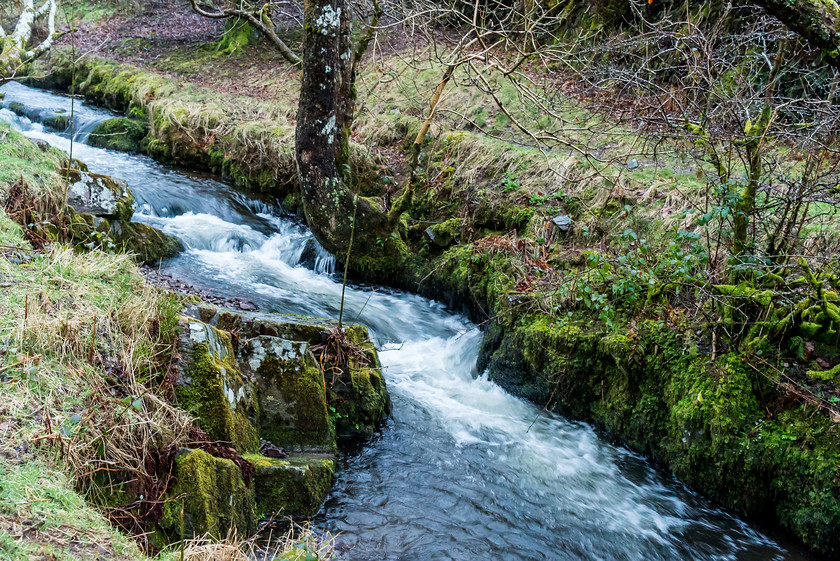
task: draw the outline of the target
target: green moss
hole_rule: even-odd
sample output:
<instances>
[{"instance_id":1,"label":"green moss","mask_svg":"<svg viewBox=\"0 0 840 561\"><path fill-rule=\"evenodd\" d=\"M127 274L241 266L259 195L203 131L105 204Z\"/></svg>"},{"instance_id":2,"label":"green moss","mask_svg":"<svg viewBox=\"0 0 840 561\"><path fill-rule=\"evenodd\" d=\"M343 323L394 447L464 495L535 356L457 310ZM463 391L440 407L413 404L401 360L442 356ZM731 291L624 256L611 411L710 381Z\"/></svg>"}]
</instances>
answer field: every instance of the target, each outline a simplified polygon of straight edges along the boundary
<instances>
[{"instance_id":1,"label":"green moss","mask_svg":"<svg viewBox=\"0 0 840 561\"><path fill-rule=\"evenodd\" d=\"M373 344L369 339L368 330L364 326L355 325L346 328L347 342L364 351L365 357L364 361L354 358L349 361L348 370L341 378L333 379L329 391L329 402L337 434L342 437L363 438L372 435L379 424L385 420L391 411L391 403L376 351Z\"/></svg>"},{"instance_id":2,"label":"green moss","mask_svg":"<svg viewBox=\"0 0 840 561\"><path fill-rule=\"evenodd\" d=\"M60 114L49 117L44 120L43 124L48 127L52 128L59 131L64 131L68 128L69 124L69 117L66 115Z\"/></svg>"},{"instance_id":3,"label":"green moss","mask_svg":"<svg viewBox=\"0 0 840 561\"><path fill-rule=\"evenodd\" d=\"M440 247L448 247L460 241L464 221L459 218L453 218L444 222L430 226L427 231L427 235L432 243Z\"/></svg>"},{"instance_id":4,"label":"green moss","mask_svg":"<svg viewBox=\"0 0 840 561\"><path fill-rule=\"evenodd\" d=\"M330 422L325 398L326 394L323 376L314 360L308 355L304 358L297 358L290 360L281 360L274 356L266 356L256 371L261 381L260 403L261 409L260 433L261 437L289 450L332 450L334 446L334 433Z\"/></svg>"},{"instance_id":5,"label":"green moss","mask_svg":"<svg viewBox=\"0 0 840 561\"><path fill-rule=\"evenodd\" d=\"M760 290L756 289L747 282L736 285L715 285L714 288L717 293L726 296L743 299L757 304L764 307L769 307L776 296L776 293L770 290Z\"/></svg>"},{"instance_id":6,"label":"green moss","mask_svg":"<svg viewBox=\"0 0 840 561\"><path fill-rule=\"evenodd\" d=\"M156 228L142 223L136 223L114 222L110 234L115 243L120 247L137 255L140 261L156 266L160 260L172 258L184 249L183 243L176 238L162 232Z\"/></svg>"},{"instance_id":7,"label":"green moss","mask_svg":"<svg viewBox=\"0 0 840 561\"><path fill-rule=\"evenodd\" d=\"M119 117L107 120L99 124L88 136L87 143L94 146L126 152L136 153L141 151L141 144L148 131L144 123L132 119Z\"/></svg>"},{"instance_id":8,"label":"green moss","mask_svg":"<svg viewBox=\"0 0 840 561\"><path fill-rule=\"evenodd\" d=\"M245 47L256 42L259 38L258 32L245 21L237 19L228 19L225 24L225 31L218 43L218 48L220 52L230 55L235 53Z\"/></svg>"},{"instance_id":9,"label":"green moss","mask_svg":"<svg viewBox=\"0 0 840 561\"><path fill-rule=\"evenodd\" d=\"M257 400L248 384L243 380L234 357L231 334L194 320L183 320L182 353L187 353L187 361L176 392L180 405L198 417L198 423L213 439L229 442L240 452L252 452L258 448L257 430L251 420L259 417Z\"/></svg>"},{"instance_id":10,"label":"green moss","mask_svg":"<svg viewBox=\"0 0 840 561\"><path fill-rule=\"evenodd\" d=\"M26 108L23 103L17 102L10 102L7 107L11 111L20 116L26 116Z\"/></svg>"},{"instance_id":11,"label":"green moss","mask_svg":"<svg viewBox=\"0 0 840 561\"><path fill-rule=\"evenodd\" d=\"M828 381L835 381L840 375L840 362L832 368L825 370L816 371L812 370L807 371L807 375L821 380Z\"/></svg>"},{"instance_id":12,"label":"green moss","mask_svg":"<svg viewBox=\"0 0 840 561\"><path fill-rule=\"evenodd\" d=\"M168 493L169 500L164 503L159 524L172 540L180 540L183 527L183 538L207 536L223 540L233 530L240 536L250 536L256 529L256 512L253 486L246 486L239 468L233 461L212 456L201 449L181 452L175 461L174 474L177 482Z\"/></svg>"},{"instance_id":13,"label":"green moss","mask_svg":"<svg viewBox=\"0 0 840 561\"><path fill-rule=\"evenodd\" d=\"M156 265L160 260L173 257L184 249L181 241L151 226L145 224L99 218L87 213L77 213L68 208L68 231L73 244L80 250L87 250L95 247L123 251L133 253L140 262Z\"/></svg>"},{"instance_id":14,"label":"green moss","mask_svg":"<svg viewBox=\"0 0 840 561\"><path fill-rule=\"evenodd\" d=\"M248 455L244 457L255 464L254 482L257 502L257 511L261 517L276 516L308 517L314 515L319 509L330 489L334 472L334 462L333 458L317 457L292 457L286 460L268 458L260 455Z\"/></svg>"}]
</instances>

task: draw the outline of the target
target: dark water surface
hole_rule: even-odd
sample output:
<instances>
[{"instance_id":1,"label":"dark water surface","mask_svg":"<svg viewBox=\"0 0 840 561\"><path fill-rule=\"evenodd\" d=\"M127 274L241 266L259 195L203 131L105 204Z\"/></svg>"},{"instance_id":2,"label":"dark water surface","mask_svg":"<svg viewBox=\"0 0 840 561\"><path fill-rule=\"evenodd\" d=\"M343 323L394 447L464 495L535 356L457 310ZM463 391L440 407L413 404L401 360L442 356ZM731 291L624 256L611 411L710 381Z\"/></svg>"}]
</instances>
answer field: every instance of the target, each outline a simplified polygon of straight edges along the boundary
<instances>
[{"instance_id":1,"label":"dark water surface","mask_svg":"<svg viewBox=\"0 0 840 561\"><path fill-rule=\"evenodd\" d=\"M652 468L642 457L602 441L589 426L552 415L538 415L537 408L506 393L474 370L481 334L473 323L436 303L407 293L368 287L349 287L345 316L368 325L376 338L394 406L393 419L362 450L341 455L335 486L314 523L317 529L335 533L339 558L358 561L621 560L736 560L751 561L815 559L795 546L787 547L686 489L682 484ZM337 317L341 286L333 274L334 260L321 250L315 271L297 265L311 233L272 205L251 199L219 181L163 166L143 156L133 156L74 143L74 154L94 171L127 179L137 199L136 220L146 222L182 239L188 248L182 255L161 265L164 272L226 295L252 299L267 311ZM12 83L0 88L7 95L2 104L19 101L41 118L69 109L70 99ZM0 117L28 136L69 150L69 132L54 131L0 108ZM95 124L113 114L75 103L80 142Z\"/></svg>"}]
</instances>

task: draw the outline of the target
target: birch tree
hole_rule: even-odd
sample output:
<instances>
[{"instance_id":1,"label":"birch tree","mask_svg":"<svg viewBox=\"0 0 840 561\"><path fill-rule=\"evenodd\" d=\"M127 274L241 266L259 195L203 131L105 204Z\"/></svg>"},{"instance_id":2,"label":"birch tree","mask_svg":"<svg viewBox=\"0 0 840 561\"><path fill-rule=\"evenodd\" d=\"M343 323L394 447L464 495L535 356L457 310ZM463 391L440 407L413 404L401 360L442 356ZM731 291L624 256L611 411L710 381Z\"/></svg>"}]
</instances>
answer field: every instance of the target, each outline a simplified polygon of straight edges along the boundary
<instances>
[{"instance_id":1,"label":"birch tree","mask_svg":"<svg viewBox=\"0 0 840 561\"><path fill-rule=\"evenodd\" d=\"M0 85L12 79L23 65L48 51L57 36L55 20L59 0L47 0L37 9L34 0L23 0L21 11L14 29L9 33L0 25ZM47 37L42 41L34 45L30 45L35 25L40 20L45 21L47 28Z\"/></svg>"}]
</instances>

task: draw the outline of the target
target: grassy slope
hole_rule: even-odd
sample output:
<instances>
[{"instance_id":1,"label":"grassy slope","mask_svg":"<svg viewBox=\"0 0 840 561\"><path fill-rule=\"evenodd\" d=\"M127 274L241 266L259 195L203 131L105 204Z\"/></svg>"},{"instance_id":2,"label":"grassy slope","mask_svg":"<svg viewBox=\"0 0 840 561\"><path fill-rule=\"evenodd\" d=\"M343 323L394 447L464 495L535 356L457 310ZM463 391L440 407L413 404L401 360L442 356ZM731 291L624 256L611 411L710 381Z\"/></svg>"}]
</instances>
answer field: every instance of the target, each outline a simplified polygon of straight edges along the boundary
<instances>
[{"instance_id":1,"label":"grassy slope","mask_svg":"<svg viewBox=\"0 0 840 561\"><path fill-rule=\"evenodd\" d=\"M176 310L174 299L147 287L130 257L96 252L80 254L58 245L41 252L32 251L20 227L0 211L0 376L0 532L1 559L26 559L51 554L61 559L89 559L99 556L123 560L144 558L135 543L110 526L102 514L86 504L77 490L81 475L95 465L87 462L95 438L102 435L108 412L121 403L115 380L106 376L101 360L115 359L124 366L123 376L143 377L155 361L159 341L143 324L144 318L172 316ZM7 193L11 183L24 176L35 197L56 189L58 153L42 153L31 141L0 125L0 193ZM123 419L128 427L139 423L142 414L131 410ZM121 387L134 386L129 380L122 380ZM94 320L99 341L94 342Z\"/></svg>"},{"instance_id":2,"label":"grassy slope","mask_svg":"<svg viewBox=\"0 0 840 561\"><path fill-rule=\"evenodd\" d=\"M571 102L566 116L594 123L596 134L579 140L619 160L637 152L642 165L633 171L612 165L599 177L591 176L592 166L562 150L548 155L519 146L508 124L465 88L452 88L426 149L425 179L410 217L407 235L425 268L418 276L422 291L466 305L482 320L499 315L483 355L500 382L543 405L560 388L562 410L593 421L640 450L653 455L699 489L740 510L781 522L814 547L831 551L840 513L833 486L839 469L835 430L827 412L839 395L833 380L806 380L814 394L803 402L779 385L778 370L752 371L744 360L757 350L799 376L812 366L785 349L764 345L709 360L716 342L709 339L709 326L686 321L687 310L703 303L692 290L649 292L648 277L652 270L656 289L672 280L690 284L701 268L694 242L678 237L678 230L706 231L684 210L700 202L706 182L697 168L671 154L656 160L636 144L632 133L591 117ZM287 68L265 73L266 53L254 47L223 57L210 46L174 46L141 70L127 67L116 81L112 63L89 62L82 80L95 99L123 109L132 107L167 135L187 131L200 147L211 138L230 163L220 163L212 154L160 152L184 163L211 164L245 186L275 188L278 179L293 181L291 134L296 78ZM355 136L362 158L380 165L380 180L399 180L401 148L419 125L426 94L435 85L439 71L405 66L395 57L364 70L365 97ZM551 216L568 211L579 225L574 236L559 237L546 222ZM429 223L451 238L446 251L423 239ZM254 77L254 91L240 87L233 96L224 90L244 77ZM817 229L836 231L836 216L828 213ZM815 339L817 351L833 361L830 345ZM505 141L480 134L461 114ZM775 320L791 302L766 310ZM742 485L727 480L727 470L737 470ZM122 55L130 57L137 45L127 40ZM540 125L540 116L523 113L520 118ZM752 296L742 296L736 307L753 305ZM615 312L595 318L607 303ZM698 438L682 439L684 429L692 431Z\"/></svg>"}]
</instances>

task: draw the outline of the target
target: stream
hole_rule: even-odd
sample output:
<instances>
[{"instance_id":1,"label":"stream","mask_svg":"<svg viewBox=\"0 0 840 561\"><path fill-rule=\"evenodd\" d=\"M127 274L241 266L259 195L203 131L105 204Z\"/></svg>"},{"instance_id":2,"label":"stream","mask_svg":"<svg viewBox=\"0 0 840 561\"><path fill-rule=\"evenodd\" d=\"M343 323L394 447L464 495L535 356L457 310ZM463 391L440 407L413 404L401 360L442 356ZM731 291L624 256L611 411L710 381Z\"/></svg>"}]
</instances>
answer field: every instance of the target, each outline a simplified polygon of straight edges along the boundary
<instances>
[{"instance_id":1,"label":"stream","mask_svg":"<svg viewBox=\"0 0 840 561\"><path fill-rule=\"evenodd\" d=\"M507 393L475 369L482 333L465 317L452 313L440 304L405 292L358 284L347 288L345 318L368 325L377 344L394 406L392 419L363 448L340 454L334 488L313 523L315 529L335 535L337 558L350 561L631 560L789 560L816 559L798 546L767 535L696 494L636 454L602 440L589 425L538 412L538 408ZM303 225L276 206L250 197L209 176L167 167L148 158L91 147L82 143L96 124L116 114L76 102L73 153L93 171L126 179L137 198L134 220L147 223L181 239L188 250L161 265L161 272L216 293L251 299L265 311L337 318L341 287L333 258L320 249L314 270L298 265L305 245L313 237ZM30 137L70 151L70 133L52 130L6 109L11 102L21 102L36 120L70 109L70 98L10 83L2 87L0 118Z\"/></svg>"}]
</instances>

